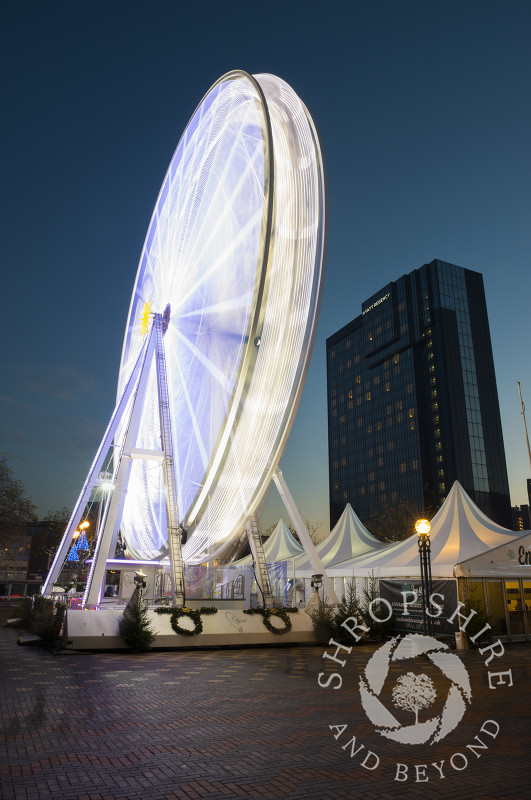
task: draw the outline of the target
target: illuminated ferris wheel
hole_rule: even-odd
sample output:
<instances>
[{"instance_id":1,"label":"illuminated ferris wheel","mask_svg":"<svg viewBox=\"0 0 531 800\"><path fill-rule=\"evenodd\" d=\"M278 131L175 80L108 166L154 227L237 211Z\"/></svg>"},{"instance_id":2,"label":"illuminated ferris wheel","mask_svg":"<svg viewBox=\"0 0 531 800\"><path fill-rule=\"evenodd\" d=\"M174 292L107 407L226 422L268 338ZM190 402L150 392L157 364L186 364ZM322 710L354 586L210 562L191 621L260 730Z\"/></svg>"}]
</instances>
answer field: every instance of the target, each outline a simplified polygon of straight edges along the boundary
<instances>
[{"instance_id":1,"label":"illuminated ferris wheel","mask_svg":"<svg viewBox=\"0 0 531 800\"><path fill-rule=\"evenodd\" d=\"M310 358L321 297L326 230L325 217L326 194L324 168L317 132L308 110L289 85L277 77L233 71L219 79L202 100L186 128L168 168L147 233L134 286L125 335L119 375L117 411L106 434L118 453L130 458L114 482L121 496L110 503L109 543L116 539L118 527L131 557L139 559L172 558L171 525L189 533L181 555L189 563L203 562L242 530L258 506L274 475L293 420Z\"/></svg>"}]
</instances>

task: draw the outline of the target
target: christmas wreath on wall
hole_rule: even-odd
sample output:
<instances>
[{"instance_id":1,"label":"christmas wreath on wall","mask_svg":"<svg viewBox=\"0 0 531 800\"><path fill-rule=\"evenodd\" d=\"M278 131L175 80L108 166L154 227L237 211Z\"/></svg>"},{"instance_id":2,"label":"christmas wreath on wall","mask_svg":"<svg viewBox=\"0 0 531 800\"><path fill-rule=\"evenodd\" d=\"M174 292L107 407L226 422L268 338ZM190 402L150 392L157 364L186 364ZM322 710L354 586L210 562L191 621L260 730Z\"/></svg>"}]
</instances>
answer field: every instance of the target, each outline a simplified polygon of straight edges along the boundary
<instances>
[{"instance_id":1,"label":"christmas wreath on wall","mask_svg":"<svg viewBox=\"0 0 531 800\"><path fill-rule=\"evenodd\" d=\"M263 623L267 630L275 634L284 634L289 632L293 628L289 614L297 612L298 608L284 607L280 608L273 608L265 609L261 608L249 609L244 610L243 613L248 614L258 614L262 616ZM279 627L271 623L271 618L280 619L284 623L283 627Z\"/></svg>"},{"instance_id":2,"label":"christmas wreath on wall","mask_svg":"<svg viewBox=\"0 0 531 800\"><path fill-rule=\"evenodd\" d=\"M171 614L170 624L176 634L186 636L194 636L200 634L203 630L202 615L208 615L217 613L217 608L213 607L202 607L196 610L185 607L181 608L166 607L156 609L156 613L163 614ZM179 618L188 616L194 623L194 628L190 629L183 627L179 624Z\"/></svg>"}]
</instances>

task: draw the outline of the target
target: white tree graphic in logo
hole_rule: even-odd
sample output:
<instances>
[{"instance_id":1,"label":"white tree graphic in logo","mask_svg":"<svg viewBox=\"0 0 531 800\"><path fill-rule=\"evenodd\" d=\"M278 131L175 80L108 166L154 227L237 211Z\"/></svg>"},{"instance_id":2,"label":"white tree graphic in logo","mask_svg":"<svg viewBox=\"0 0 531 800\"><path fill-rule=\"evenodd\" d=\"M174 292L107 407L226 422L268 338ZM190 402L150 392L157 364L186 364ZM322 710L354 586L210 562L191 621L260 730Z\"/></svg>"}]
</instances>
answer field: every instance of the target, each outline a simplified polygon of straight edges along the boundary
<instances>
[{"instance_id":1,"label":"white tree graphic in logo","mask_svg":"<svg viewBox=\"0 0 531 800\"><path fill-rule=\"evenodd\" d=\"M442 739L458 725L471 699L470 683L467 671L458 656L448 651L448 647L432 637L415 634L409 634L404 637L391 639L378 649L369 660L359 682L362 705L369 719L375 726L378 733L392 740L407 744L435 743ZM429 659L451 683L441 714L422 722L418 722L418 710L430 707L436 698L436 693L431 679L425 674L417 675L410 671L399 677L392 694L392 701L398 707L415 712L415 724L402 726L390 710L381 702L380 697L389 674L390 664L423 656Z\"/></svg>"},{"instance_id":2,"label":"white tree graphic in logo","mask_svg":"<svg viewBox=\"0 0 531 800\"><path fill-rule=\"evenodd\" d=\"M420 709L427 708L433 703L436 698L436 692L432 681L427 674L423 674L417 675L413 672L409 672L404 675L399 677L392 693L393 704L398 707L415 713L415 724L418 724L418 714Z\"/></svg>"}]
</instances>

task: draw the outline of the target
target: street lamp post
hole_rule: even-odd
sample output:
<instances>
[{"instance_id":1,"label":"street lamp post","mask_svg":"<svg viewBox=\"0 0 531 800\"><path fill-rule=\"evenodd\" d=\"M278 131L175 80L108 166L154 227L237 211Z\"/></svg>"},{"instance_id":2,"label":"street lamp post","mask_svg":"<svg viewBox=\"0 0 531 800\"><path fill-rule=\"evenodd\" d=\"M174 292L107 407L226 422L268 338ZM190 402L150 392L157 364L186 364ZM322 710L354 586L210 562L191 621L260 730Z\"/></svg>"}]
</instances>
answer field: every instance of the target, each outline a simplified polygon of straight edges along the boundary
<instances>
[{"instance_id":1,"label":"street lamp post","mask_svg":"<svg viewBox=\"0 0 531 800\"><path fill-rule=\"evenodd\" d=\"M430 534L431 526L428 520L421 519L416 522L415 527L418 537L418 542L420 562L421 581L423 597L422 601L424 634L428 635L432 635L432 618L427 612L427 605L432 592L431 553L431 547Z\"/></svg>"}]
</instances>

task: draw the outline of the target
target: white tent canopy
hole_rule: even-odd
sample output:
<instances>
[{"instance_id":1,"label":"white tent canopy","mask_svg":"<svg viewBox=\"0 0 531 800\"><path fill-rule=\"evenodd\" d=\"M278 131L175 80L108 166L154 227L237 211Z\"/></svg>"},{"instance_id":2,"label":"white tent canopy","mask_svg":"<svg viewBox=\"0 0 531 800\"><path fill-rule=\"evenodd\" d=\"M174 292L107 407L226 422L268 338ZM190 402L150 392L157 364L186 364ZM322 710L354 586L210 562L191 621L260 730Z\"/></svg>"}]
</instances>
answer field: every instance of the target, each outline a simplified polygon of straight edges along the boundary
<instances>
[{"instance_id":1,"label":"white tent canopy","mask_svg":"<svg viewBox=\"0 0 531 800\"><path fill-rule=\"evenodd\" d=\"M470 578L481 577L495 577L531 579L531 532L517 532L517 537L508 543L473 557L457 565L455 571L457 577L466 577Z\"/></svg>"},{"instance_id":2,"label":"white tent canopy","mask_svg":"<svg viewBox=\"0 0 531 800\"><path fill-rule=\"evenodd\" d=\"M361 522L353 510L350 504L347 504L340 518L328 536L316 545L317 552L328 574L329 568L336 564L382 548L384 544L373 536ZM295 569L297 577L309 577L314 572L306 555L302 554L295 559Z\"/></svg>"},{"instance_id":3,"label":"white tent canopy","mask_svg":"<svg viewBox=\"0 0 531 800\"><path fill-rule=\"evenodd\" d=\"M264 542L263 546L267 564L287 560L304 553L302 546L296 541L282 518L281 517L273 532ZM252 556L248 555L227 566L250 566L252 563Z\"/></svg>"},{"instance_id":4,"label":"white tent canopy","mask_svg":"<svg viewBox=\"0 0 531 800\"><path fill-rule=\"evenodd\" d=\"M431 522L431 558L432 574L434 578L455 577L454 569L455 565L491 549L512 542L517 534L496 524L480 511L456 480L442 507L441 507ZM418 545L418 536L414 534L405 540L386 546L379 550L338 564L337 560L327 571L330 576L341 576L366 577L374 573L376 578L395 577L419 577L420 573Z\"/></svg>"}]
</instances>

